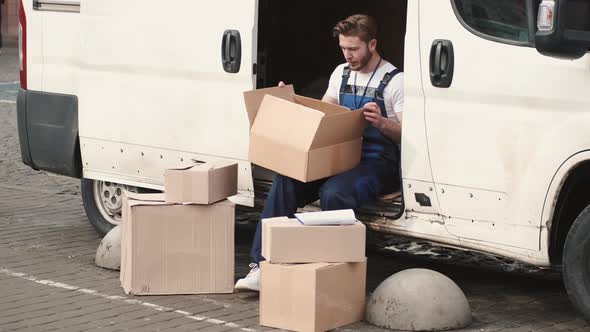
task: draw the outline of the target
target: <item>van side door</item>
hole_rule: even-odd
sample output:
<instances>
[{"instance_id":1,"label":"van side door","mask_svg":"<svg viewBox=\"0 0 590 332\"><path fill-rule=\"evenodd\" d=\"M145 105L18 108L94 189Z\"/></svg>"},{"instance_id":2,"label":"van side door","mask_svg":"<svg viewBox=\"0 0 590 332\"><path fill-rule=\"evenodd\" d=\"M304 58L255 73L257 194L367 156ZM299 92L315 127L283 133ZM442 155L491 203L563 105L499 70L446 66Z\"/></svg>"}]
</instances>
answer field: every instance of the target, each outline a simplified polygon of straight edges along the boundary
<instances>
[{"instance_id":1,"label":"van side door","mask_svg":"<svg viewBox=\"0 0 590 332\"><path fill-rule=\"evenodd\" d=\"M557 144L560 140L564 142L568 136L556 136L556 130L568 116L582 110L589 94L584 91L590 83L587 60L563 61L540 55L533 47L536 19L535 1L494 0L422 0L420 6L420 31L423 86L426 100L425 116L431 165L442 214L448 231L466 241L484 242L539 251L540 245L541 214L552 176L570 152Z\"/></svg>"}]
</instances>

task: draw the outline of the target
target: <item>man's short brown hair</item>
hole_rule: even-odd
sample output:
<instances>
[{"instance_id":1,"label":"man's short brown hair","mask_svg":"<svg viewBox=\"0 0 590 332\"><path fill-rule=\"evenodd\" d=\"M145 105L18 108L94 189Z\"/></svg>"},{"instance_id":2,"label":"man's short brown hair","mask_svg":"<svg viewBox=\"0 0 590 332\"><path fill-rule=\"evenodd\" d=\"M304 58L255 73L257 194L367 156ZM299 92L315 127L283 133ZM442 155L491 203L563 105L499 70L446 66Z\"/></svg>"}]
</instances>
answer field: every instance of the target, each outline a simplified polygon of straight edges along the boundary
<instances>
[{"instance_id":1,"label":"man's short brown hair","mask_svg":"<svg viewBox=\"0 0 590 332\"><path fill-rule=\"evenodd\" d=\"M339 35L350 36L357 36L362 40L367 43L373 39L377 39L377 24L376 20L372 17L364 14L355 14L337 23L333 30L333 34L336 39Z\"/></svg>"}]
</instances>

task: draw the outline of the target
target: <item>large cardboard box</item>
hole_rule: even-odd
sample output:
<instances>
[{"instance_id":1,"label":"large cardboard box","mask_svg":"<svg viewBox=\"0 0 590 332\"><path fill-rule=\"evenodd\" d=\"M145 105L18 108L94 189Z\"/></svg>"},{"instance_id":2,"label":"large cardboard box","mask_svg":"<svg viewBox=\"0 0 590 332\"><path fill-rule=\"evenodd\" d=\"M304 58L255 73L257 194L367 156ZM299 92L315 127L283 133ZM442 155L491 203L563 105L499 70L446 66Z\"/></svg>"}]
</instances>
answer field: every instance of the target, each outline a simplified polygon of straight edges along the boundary
<instances>
[{"instance_id":1,"label":"large cardboard box","mask_svg":"<svg viewBox=\"0 0 590 332\"><path fill-rule=\"evenodd\" d=\"M344 107L296 95L292 86L287 86L244 92L245 102L251 124L249 158L251 162L302 182L308 182L338 174L353 168L360 162L362 134L367 124L362 112L350 110Z\"/></svg>"},{"instance_id":2,"label":"large cardboard box","mask_svg":"<svg viewBox=\"0 0 590 332\"><path fill-rule=\"evenodd\" d=\"M208 204L222 200L237 194L238 174L238 166L236 162L224 161L220 160L166 170L165 173L165 198L166 202L175 203L185 203Z\"/></svg>"},{"instance_id":3,"label":"large cardboard box","mask_svg":"<svg viewBox=\"0 0 590 332\"><path fill-rule=\"evenodd\" d=\"M353 225L339 225L305 226L295 219L284 217L262 219L262 256L271 263L304 263L325 262L329 263L350 262L361 262L365 260L366 227L358 221Z\"/></svg>"},{"instance_id":4,"label":"large cardboard box","mask_svg":"<svg viewBox=\"0 0 590 332\"><path fill-rule=\"evenodd\" d=\"M271 327L297 331L324 331L353 323L363 319L365 307L366 261L358 263L341 263L285 264L273 264L266 262L261 262L260 320L260 324Z\"/></svg>"},{"instance_id":5,"label":"large cardboard box","mask_svg":"<svg viewBox=\"0 0 590 332\"><path fill-rule=\"evenodd\" d=\"M234 239L235 205L227 200L211 205L177 205L166 203L162 194L135 194L127 193L123 203L123 214L121 244L121 266L120 279L125 293L138 295L165 294L232 293L234 284Z\"/></svg>"}]
</instances>

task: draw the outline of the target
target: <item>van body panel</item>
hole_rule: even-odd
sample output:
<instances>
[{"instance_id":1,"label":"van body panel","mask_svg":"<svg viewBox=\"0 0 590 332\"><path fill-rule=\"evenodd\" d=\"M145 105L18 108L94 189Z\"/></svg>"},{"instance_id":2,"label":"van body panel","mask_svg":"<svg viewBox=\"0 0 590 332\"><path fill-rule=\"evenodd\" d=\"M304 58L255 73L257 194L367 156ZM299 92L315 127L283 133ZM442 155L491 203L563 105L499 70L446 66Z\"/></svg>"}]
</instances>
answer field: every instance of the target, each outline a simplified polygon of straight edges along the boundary
<instances>
[{"instance_id":1,"label":"van body panel","mask_svg":"<svg viewBox=\"0 0 590 332\"><path fill-rule=\"evenodd\" d=\"M590 96L585 90L590 84L588 58L570 62L542 56L534 48L511 45L485 39L472 33L462 26L455 14L450 1L421 1L421 22L436 22L436 24L422 24L420 30L422 73L426 103L425 125L427 129L429 155L442 215L449 232L465 239L487 242L540 251L541 215L547 190L557 167L573 153L584 147L589 148L590 139L573 132L568 122L580 122L588 129L590 118L587 114ZM454 48L455 64L452 85L448 88L436 88L430 82L429 60L433 41L438 39L451 40ZM568 77L568 84L557 84L562 77Z\"/></svg>"},{"instance_id":2,"label":"van body panel","mask_svg":"<svg viewBox=\"0 0 590 332\"><path fill-rule=\"evenodd\" d=\"M205 13L201 2L186 0L167 6L148 6L142 1L127 1L85 0L81 7L80 30L81 47L79 76L80 126L80 141L83 147L84 177L101 179L100 173L162 187L164 168L190 163L186 156L198 154L203 161L218 159L237 160L240 164L239 189L241 194L253 198L253 184L250 165L247 161L249 137L249 119L243 103L242 92L253 88L253 52L256 48L256 0L237 0L208 4ZM234 74L225 72L222 65L221 48L224 31L229 29L239 30L241 37L242 56L240 72ZM119 161L130 165L118 168L99 160L111 160L120 149L137 152ZM153 17L160 17L170 21L154 24ZM104 141L104 149L100 147L99 141ZM118 145L116 149L106 147Z\"/></svg>"},{"instance_id":3,"label":"van body panel","mask_svg":"<svg viewBox=\"0 0 590 332\"><path fill-rule=\"evenodd\" d=\"M34 11L42 16L43 45L42 52L43 64L42 87L41 91L78 96L79 79L79 66L81 41L80 38L80 14L73 12L49 11L38 11ZM29 86L30 89L34 88Z\"/></svg>"},{"instance_id":4,"label":"van body panel","mask_svg":"<svg viewBox=\"0 0 590 332\"><path fill-rule=\"evenodd\" d=\"M43 29L44 13L33 9L33 1L23 1L22 3L26 19L26 27L27 67L27 88L33 90L40 91L44 91L43 82L43 65L44 61L43 54L43 37L44 33Z\"/></svg>"}]
</instances>

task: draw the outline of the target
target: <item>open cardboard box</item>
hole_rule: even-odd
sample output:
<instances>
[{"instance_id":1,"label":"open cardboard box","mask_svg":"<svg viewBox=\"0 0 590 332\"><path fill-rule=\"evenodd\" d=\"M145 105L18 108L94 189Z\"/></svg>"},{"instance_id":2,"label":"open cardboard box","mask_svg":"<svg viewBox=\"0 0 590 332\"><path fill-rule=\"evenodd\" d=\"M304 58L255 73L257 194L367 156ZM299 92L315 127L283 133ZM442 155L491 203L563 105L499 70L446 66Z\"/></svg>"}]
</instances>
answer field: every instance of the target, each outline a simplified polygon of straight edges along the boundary
<instances>
[{"instance_id":1,"label":"open cardboard box","mask_svg":"<svg viewBox=\"0 0 590 332\"><path fill-rule=\"evenodd\" d=\"M352 111L344 107L296 95L292 85L287 86L255 90L243 93L251 125L249 156L250 162L303 182L309 182L338 174L354 168L360 162L362 137L363 131L367 124L362 111Z\"/></svg>"}]
</instances>

